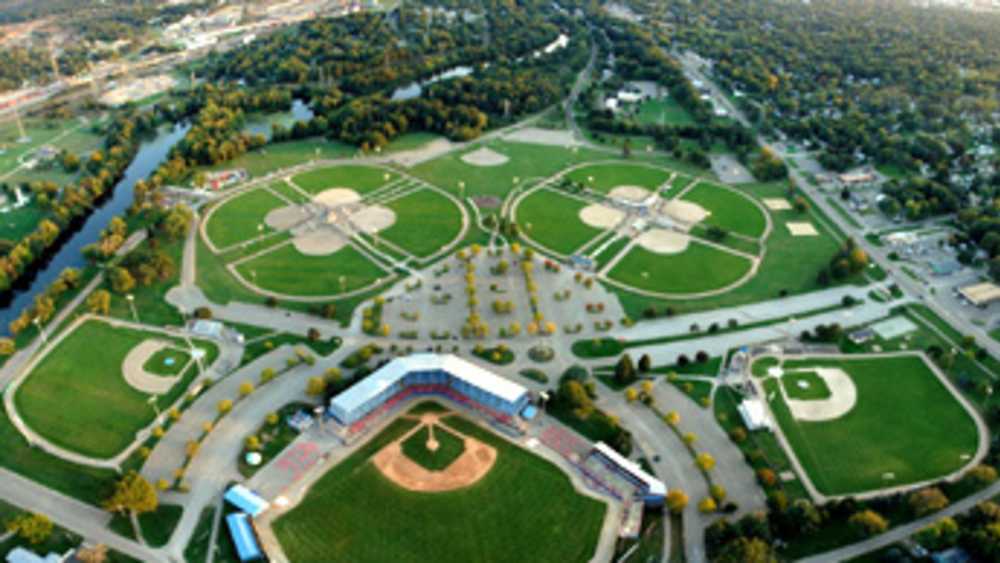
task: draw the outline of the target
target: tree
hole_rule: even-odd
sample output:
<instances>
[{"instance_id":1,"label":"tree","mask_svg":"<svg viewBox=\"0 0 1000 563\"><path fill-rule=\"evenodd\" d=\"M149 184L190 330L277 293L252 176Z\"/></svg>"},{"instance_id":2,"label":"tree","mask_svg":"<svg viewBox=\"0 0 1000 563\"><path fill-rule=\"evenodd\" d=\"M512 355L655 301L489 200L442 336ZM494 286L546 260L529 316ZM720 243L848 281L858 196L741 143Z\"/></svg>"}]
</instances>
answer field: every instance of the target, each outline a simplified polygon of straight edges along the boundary
<instances>
[{"instance_id":1,"label":"tree","mask_svg":"<svg viewBox=\"0 0 1000 563\"><path fill-rule=\"evenodd\" d=\"M627 402L634 402L638 397L638 393L635 389L630 387L625 390L625 395Z\"/></svg>"},{"instance_id":2,"label":"tree","mask_svg":"<svg viewBox=\"0 0 1000 563\"><path fill-rule=\"evenodd\" d=\"M136 281L126 268L116 267L110 271L110 278L113 291L119 294L125 294L132 290L135 287Z\"/></svg>"},{"instance_id":3,"label":"tree","mask_svg":"<svg viewBox=\"0 0 1000 563\"><path fill-rule=\"evenodd\" d=\"M666 499L666 505L671 512L675 514L680 514L686 507L689 501L688 496L682 490L674 488L669 490Z\"/></svg>"},{"instance_id":4,"label":"tree","mask_svg":"<svg viewBox=\"0 0 1000 563\"><path fill-rule=\"evenodd\" d=\"M229 413L232 409L233 405L232 401L227 399L223 399L225 400L220 400L217 404L217 410L220 415L224 415Z\"/></svg>"},{"instance_id":5,"label":"tree","mask_svg":"<svg viewBox=\"0 0 1000 563\"><path fill-rule=\"evenodd\" d=\"M952 517L944 517L932 524L924 528L916 534L916 538L919 543L930 550L936 551L946 549L954 546L957 542L961 534L958 523Z\"/></svg>"},{"instance_id":6,"label":"tree","mask_svg":"<svg viewBox=\"0 0 1000 563\"><path fill-rule=\"evenodd\" d=\"M244 397L248 396L253 393L254 389L253 383L249 381L246 381L240 384L239 393L240 397Z\"/></svg>"},{"instance_id":7,"label":"tree","mask_svg":"<svg viewBox=\"0 0 1000 563\"><path fill-rule=\"evenodd\" d=\"M669 426L676 427L680 422L680 415L675 411L670 411L664 416L664 420Z\"/></svg>"},{"instance_id":8,"label":"tree","mask_svg":"<svg viewBox=\"0 0 1000 563\"><path fill-rule=\"evenodd\" d=\"M4 337L0 339L0 356L6 357L12 355L16 350L16 345L14 339Z\"/></svg>"},{"instance_id":9,"label":"tree","mask_svg":"<svg viewBox=\"0 0 1000 563\"><path fill-rule=\"evenodd\" d=\"M948 498L938 487L929 487L917 491L911 494L908 499L908 503L916 516L922 516L945 508L950 503Z\"/></svg>"},{"instance_id":10,"label":"tree","mask_svg":"<svg viewBox=\"0 0 1000 563\"><path fill-rule=\"evenodd\" d=\"M724 501L727 495L727 491L722 485L718 484L713 484L710 488L710 494L716 501L720 503Z\"/></svg>"},{"instance_id":11,"label":"tree","mask_svg":"<svg viewBox=\"0 0 1000 563\"><path fill-rule=\"evenodd\" d=\"M644 374L649 372L652 366L652 362L650 357L648 354L644 354L639 358L638 366L639 372Z\"/></svg>"},{"instance_id":12,"label":"tree","mask_svg":"<svg viewBox=\"0 0 1000 563\"><path fill-rule=\"evenodd\" d=\"M701 512L706 514L715 512L717 509L717 504L715 500L711 497L704 497L698 504L698 510Z\"/></svg>"},{"instance_id":13,"label":"tree","mask_svg":"<svg viewBox=\"0 0 1000 563\"><path fill-rule=\"evenodd\" d=\"M306 391L309 396L317 397L322 395L326 389L326 382L322 377L314 376L315 377L310 377L307 383Z\"/></svg>"},{"instance_id":14,"label":"tree","mask_svg":"<svg viewBox=\"0 0 1000 563\"><path fill-rule=\"evenodd\" d=\"M741 537L726 544L715 561L719 563L776 563L778 560L774 554L773 550L769 544L760 538L753 538Z\"/></svg>"},{"instance_id":15,"label":"tree","mask_svg":"<svg viewBox=\"0 0 1000 563\"><path fill-rule=\"evenodd\" d=\"M7 531L15 534L19 537L32 544L40 544L46 540L51 536L54 527L52 522L47 516L35 513L22 513L6 524Z\"/></svg>"},{"instance_id":16,"label":"tree","mask_svg":"<svg viewBox=\"0 0 1000 563\"><path fill-rule=\"evenodd\" d=\"M106 511L113 512L135 514L141 514L154 511L158 508L158 499L155 487L134 470L126 474L116 483L114 491L110 497L104 501L103 506Z\"/></svg>"},{"instance_id":17,"label":"tree","mask_svg":"<svg viewBox=\"0 0 1000 563\"><path fill-rule=\"evenodd\" d=\"M701 453L697 454L695 462L700 469L704 471L708 471L714 468L715 462L714 458L710 454L706 452Z\"/></svg>"},{"instance_id":18,"label":"tree","mask_svg":"<svg viewBox=\"0 0 1000 563\"><path fill-rule=\"evenodd\" d=\"M986 486L996 481L998 477L997 471L994 467L985 464L981 464L970 469L965 475L965 479L969 479L981 486Z\"/></svg>"},{"instance_id":19,"label":"tree","mask_svg":"<svg viewBox=\"0 0 1000 563\"><path fill-rule=\"evenodd\" d=\"M86 304L90 313L98 315L108 315L110 310L111 298L111 293L103 289L98 289L89 295L86 300Z\"/></svg>"},{"instance_id":20,"label":"tree","mask_svg":"<svg viewBox=\"0 0 1000 563\"><path fill-rule=\"evenodd\" d=\"M615 380L620 384L628 384L634 381L637 377L635 368L631 356L627 353L623 354L615 366L614 374Z\"/></svg>"},{"instance_id":21,"label":"tree","mask_svg":"<svg viewBox=\"0 0 1000 563\"><path fill-rule=\"evenodd\" d=\"M75 555L76 559L83 563L103 563L107 561L108 553L108 547L103 544L97 544L91 547L82 547L78 549Z\"/></svg>"},{"instance_id":22,"label":"tree","mask_svg":"<svg viewBox=\"0 0 1000 563\"><path fill-rule=\"evenodd\" d=\"M255 435L251 435L247 437L245 445L247 450L252 451L259 451L261 448L261 443L259 438Z\"/></svg>"},{"instance_id":23,"label":"tree","mask_svg":"<svg viewBox=\"0 0 1000 563\"><path fill-rule=\"evenodd\" d=\"M868 537L882 533L888 529L889 525L885 518L873 510L869 509L857 512L850 517L848 522L852 529L861 537Z\"/></svg>"}]
</instances>

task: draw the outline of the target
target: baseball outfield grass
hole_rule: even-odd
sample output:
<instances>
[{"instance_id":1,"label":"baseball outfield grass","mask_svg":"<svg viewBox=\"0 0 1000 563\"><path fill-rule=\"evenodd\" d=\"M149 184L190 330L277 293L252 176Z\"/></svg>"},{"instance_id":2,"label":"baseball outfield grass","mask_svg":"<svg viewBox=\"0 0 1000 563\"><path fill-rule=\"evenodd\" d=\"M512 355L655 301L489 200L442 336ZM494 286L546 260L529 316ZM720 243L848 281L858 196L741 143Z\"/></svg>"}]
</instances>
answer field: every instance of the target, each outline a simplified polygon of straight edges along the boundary
<instances>
[{"instance_id":1,"label":"baseball outfield grass","mask_svg":"<svg viewBox=\"0 0 1000 563\"><path fill-rule=\"evenodd\" d=\"M395 213L397 222L379 234L379 238L389 241L419 258L424 258L432 255L451 243L462 233L462 213L450 199L438 192L431 189L421 189L383 204Z\"/></svg>"},{"instance_id":2,"label":"baseball outfield grass","mask_svg":"<svg viewBox=\"0 0 1000 563\"><path fill-rule=\"evenodd\" d=\"M600 234L601 230L587 225L580 220L579 212L589 204L584 201L544 188L536 191L525 197L518 205L515 212L519 228L531 239L547 249L568 256L584 244Z\"/></svg>"},{"instance_id":3,"label":"baseball outfield grass","mask_svg":"<svg viewBox=\"0 0 1000 563\"><path fill-rule=\"evenodd\" d=\"M692 240L687 249L678 254L664 255L655 253L636 245L612 268L608 275L612 279L638 289L670 294L695 293L720 289L736 282L751 270L752 263L748 258L723 251L711 246Z\"/></svg>"},{"instance_id":4,"label":"baseball outfield grass","mask_svg":"<svg viewBox=\"0 0 1000 563\"><path fill-rule=\"evenodd\" d=\"M428 441L430 434L429 428L425 426L416 432L400 444L403 454L419 465L431 471L441 471L451 465L465 450L464 439L445 429L440 425L435 425L434 430L434 438L438 444L435 450L428 447Z\"/></svg>"},{"instance_id":5,"label":"baseball outfield grass","mask_svg":"<svg viewBox=\"0 0 1000 563\"><path fill-rule=\"evenodd\" d=\"M857 389L857 404L840 418L821 422L796 421L778 391L779 382L772 377L764 383L772 410L798 458L818 490L825 495L845 495L941 478L965 466L976 452L978 441L977 427L970 415L918 355L907 355L898 357L788 360L781 366L786 370L821 367L840 368L851 377Z\"/></svg>"},{"instance_id":6,"label":"baseball outfield grass","mask_svg":"<svg viewBox=\"0 0 1000 563\"><path fill-rule=\"evenodd\" d=\"M552 464L457 416L450 416L445 423L498 449L498 459L488 474L478 483L460 490L431 494L406 491L386 480L368 458L416 424L415 420L399 419L322 477L299 505L273 522L274 531L287 557L293 561L349 561L356 563L392 561L398 563L433 561L438 562L557 561L564 563L589 561L595 551L606 508L601 502L577 494L568 477Z\"/></svg>"},{"instance_id":7,"label":"baseball outfield grass","mask_svg":"<svg viewBox=\"0 0 1000 563\"><path fill-rule=\"evenodd\" d=\"M215 247L221 249L237 244L273 231L264 223L264 219L269 211L289 204L262 187L238 195L226 201L212 213L205 227L208 238Z\"/></svg>"},{"instance_id":8,"label":"baseball outfield grass","mask_svg":"<svg viewBox=\"0 0 1000 563\"><path fill-rule=\"evenodd\" d=\"M375 167L358 165L341 165L311 171L299 174L291 178L294 183L308 193L317 194L325 190L335 188L350 188L361 194L372 191L397 178L398 174L389 171L389 170Z\"/></svg>"},{"instance_id":9,"label":"baseball outfield grass","mask_svg":"<svg viewBox=\"0 0 1000 563\"><path fill-rule=\"evenodd\" d=\"M583 184L593 190L606 193L619 186L638 186L652 191L666 182L670 177L670 171L661 168L627 163L605 163L586 166L574 170L566 175L569 179Z\"/></svg>"},{"instance_id":10,"label":"baseball outfield grass","mask_svg":"<svg viewBox=\"0 0 1000 563\"><path fill-rule=\"evenodd\" d=\"M112 326L102 321L87 320L67 336L39 362L17 390L14 399L17 410L27 426L54 444L85 455L103 458L114 456L131 444L137 431L151 423L155 416L153 406L148 403L149 396L130 386L122 375L122 362L132 348L150 338L171 340L162 335ZM196 367L192 366L171 393L160 397L157 402L160 409L167 409L196 375ZM210 365L219 352L213 343L196 341L195 345L206 350L206 365ZM176 341L178 348L185 345Z\"/></svg>"},{"instance_id":11,"label":"baseball outfield grass","mask_svg":"<svg viewBox=\"0 0 1000 563\"><path fill-rule=\"evenodd\" d=\"M285 244L238 265L237 270L246 281L262 289L285 295L298 296L313 296L334 295L371 285L379 278L388 275L385 271L352 246L346 246L329 255L313 256L302 254L292 244Z\"/></svg>"},{"instance_id":12,"label":"baseball outfield grass","mask_svg":"<svg viewBox=\"0 0 1000 563\"><path fill-rule=\"evenodd\" d=\"M702 223L711 226L716 226L730 232L756 238L763 235L766 227L766 219L762 210L756 206L751 198L741 192L716 185L704 183L699 183L686 192L680 199L695 203L711 213Z\"/></svg>"}]
</instances>

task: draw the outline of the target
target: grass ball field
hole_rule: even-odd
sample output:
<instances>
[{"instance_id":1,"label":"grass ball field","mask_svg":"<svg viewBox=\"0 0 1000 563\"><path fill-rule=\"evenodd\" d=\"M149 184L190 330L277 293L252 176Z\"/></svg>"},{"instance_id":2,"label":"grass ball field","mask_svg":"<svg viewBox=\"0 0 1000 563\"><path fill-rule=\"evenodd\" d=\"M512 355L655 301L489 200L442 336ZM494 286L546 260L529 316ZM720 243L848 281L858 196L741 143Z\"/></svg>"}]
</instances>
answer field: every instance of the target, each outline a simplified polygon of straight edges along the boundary
<instances>
[{"instance_id":1,"label":"grass ball field","mask_svg":"<svg viewBox=\"0 0 1000 563\"><path fill-rule=\"evenodd\" d=\"M389 279L393 270L392 260L405 260L420 263L462 238L467 224L462 207L444 192L422 181L385 168L359 165L339 165L310 171L267 185L261 185L224 198L207 215L202 236L213 253L228 267L229 274L251 288L284 296L310 298L337 295L374 286ZM306 239L313 241L313 250L305 250ZM374 224L373 212L383 218Z\"/></svg>"},{"instance_id":2,"label":"grass ball field","mask_svg":"<svg viewBox=\"0 0 1000 563\"><path fill-rule=\"evenodd\" d=\"M578 494L565 474L559 468L460 416L448 415L442 420L450 427L497 450L497 457L489 472L472 485L451 491L427 493L407 490L387 479L371 461L375 454L420 424L417 420L405 417L398 418L316 482L298 505L272 523L272 527L287 557L292 561L411 562L433 561L442 563L548 561L564 563L589 561L595 551L606 509L604 503ZM461 453L456 436L442 433L439 426L434 435L441 445L433 452L423 447L427 436L419 431L402 444L406 455L427 469L440 468Z\"/></svg>"},{"instance_id":3,"label":"grass ball field","mask_svg":"<svg viewBox=\"0 0 1000 563\"><path fill-rule=\"evenodd\" d=\"M622 162L588 164L571 170L564 177L586 188L580 193L569 193L553 184L531 192L518 201L515 211L516 221L526 236L544 250L563 256L577 254L590 255L601 267L611 264L603 273L608 279L626 288L651 292L666 297L691 295L734 287L749 279L769 231L770 217L766 209L750 195L739 190L700 180L652 165ZM631 227L642 222L661 230L660 220L678 225L678 237L688 241L673 250L648 246ZM605 197L620 198L619 189L658 195L660 203L647 208L648 213L621 211L621 204L606 201ZM704 212L704 216L694 219L692 223L676 223L677 208L692 208ZM604 224L587 220L588 212L611 214ZM708 232L713 226L722 229L728 234L721 239L709 239Z\"/></svg>"},{"instance_id":4,"label":"grass ball field","mask_svg":"<svg viewBox=\"0 0 1000 563\"><path fill-rule=\"evenodd\" d=\"M969 413L920 356L908 354L894 357L844 358L806 358L786 359L780 366L785 373L780 379L767 375L763 383L771 409L797 457L815 486L821 493L829 496L854 494L941 478L967 465L976 453L979 439L976 423ZM782 395L779 386L784 385L789 398L805 403L830 399L830 390L810 372L810 368L833 368L841 370L849 376L856 390L856 402L845 414L831 420L807 421L797 419ZM758 368L758 361L753 372L764 377L767 370ZM773 359L765 358L767 367L775 367Z\"/></svg>"},{"instance_id":5,"label":"grass ball field","mask_svg":"<svg viewBox=\"0 0 1000 563\"><path fill-rule=\"evenodd\" d=\"M52 443L80 454L101 458L112 457L128 447L135 439L136 432L153 422L156 413L148 402L150 396L127 384L122 372L123 361L131 350L148 339L168 340L179 349L187 349L185 342L166 337L161 334L116 327L99 320L86 320L69 334L36 365L16 391L14 402L18 412L28 427ZM183 393L197 374L197 365L191 363L171 392L158 396L157 407L164 411ZM205 365L209 367L218 355L218 349L213 343L195 340L193 345L205 351ZM184 364L189 355L181 352L174 365Z\"/></svg>"}]
</instances>

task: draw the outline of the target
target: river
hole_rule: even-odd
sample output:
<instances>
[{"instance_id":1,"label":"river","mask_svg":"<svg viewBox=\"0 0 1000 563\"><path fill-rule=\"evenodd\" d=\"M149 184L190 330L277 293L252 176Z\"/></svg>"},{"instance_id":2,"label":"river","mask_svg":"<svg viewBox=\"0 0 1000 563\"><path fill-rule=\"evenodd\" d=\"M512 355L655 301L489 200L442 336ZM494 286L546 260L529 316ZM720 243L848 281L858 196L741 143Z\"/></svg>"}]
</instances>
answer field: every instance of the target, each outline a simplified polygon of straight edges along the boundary
<instances>
[{"instance_id":1,"label":"river","mask_svg":"<svg viewBox=\"0 0 1000 563\"><path fill-rule=\"evenodd\" d=\"M133 200L133 188L138 180L147 178L166 158L173 145L183 138L190 126L186 124L162 127L155 137L142 142L133 160L109 197L102 202L85 221L44 265L31 280L28 287L17 289L9 303L5 302L0 311L0 334L8 335L8 324L58 277L66 267L83 268L86 264L81 250L87 245L98 241L101 232L113 217L123 215Z\"/></svg>"}]
</instances>

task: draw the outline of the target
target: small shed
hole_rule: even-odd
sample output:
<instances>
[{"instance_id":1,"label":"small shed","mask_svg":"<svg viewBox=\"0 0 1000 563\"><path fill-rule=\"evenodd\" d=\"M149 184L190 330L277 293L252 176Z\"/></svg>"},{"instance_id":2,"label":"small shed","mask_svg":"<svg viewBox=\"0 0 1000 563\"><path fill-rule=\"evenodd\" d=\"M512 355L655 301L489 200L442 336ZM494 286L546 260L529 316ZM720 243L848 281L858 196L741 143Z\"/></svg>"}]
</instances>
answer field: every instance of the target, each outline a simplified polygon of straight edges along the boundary
<instances>
[{"instance_id":1,"label":"small shed","mask_svg":"<svg viewBox=\"0 0 1000 563\"><path fill-rule=\"evenodd\" d=\"M738 411L744 423L750 431L761 430L771 430L771 423L767 417L763 402L756 397L751 399L745 399L738 405Z\"/></svg>"}]
</instances>

